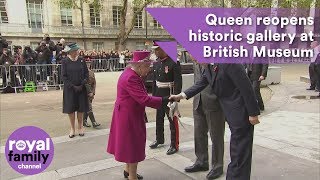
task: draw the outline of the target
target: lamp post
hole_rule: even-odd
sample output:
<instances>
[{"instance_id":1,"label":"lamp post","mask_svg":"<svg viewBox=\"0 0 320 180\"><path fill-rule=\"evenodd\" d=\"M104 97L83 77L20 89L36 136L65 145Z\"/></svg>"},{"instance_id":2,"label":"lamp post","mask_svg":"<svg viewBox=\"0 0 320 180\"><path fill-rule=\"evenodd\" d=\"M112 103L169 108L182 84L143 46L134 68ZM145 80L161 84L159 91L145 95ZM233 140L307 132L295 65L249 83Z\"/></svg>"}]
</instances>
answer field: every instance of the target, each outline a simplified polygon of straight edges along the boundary
<instances>
[{"instance_id":1,"label":"lamp post","mask_svg":"<svg viewBox=\"0 0 320 180\"><path fill-rule=\"evenodd\" d=\"M146 41L148 38L148 24L147 15L146 6L145 9L145 35Z\"/></svg>"},{"instance_id":2,"label":"lamp post","mask_svg":"<svg viewBox=\"0 0 320 180\"><path fill-rule=\"evenodd\" d=\"M149 45L148 44L148 22L147 15L146 6L144 7L145 11L145 49L147 50ZM146 4L146 0L144 1Z\"/></svg>"},{"instance_id":3,"label":"lamp post","mask_svg":"<svg viewBox=\"0 0 320 180\"><path fill-rule=\"evenodd\" d=\"M84 12L83 5L83 0L80 0L80 4L81 18L82 32L83 44L85 51L87 47L86 46L85 36L84 25L84 14L83 10Z\"/></svg>"}]
</instances>

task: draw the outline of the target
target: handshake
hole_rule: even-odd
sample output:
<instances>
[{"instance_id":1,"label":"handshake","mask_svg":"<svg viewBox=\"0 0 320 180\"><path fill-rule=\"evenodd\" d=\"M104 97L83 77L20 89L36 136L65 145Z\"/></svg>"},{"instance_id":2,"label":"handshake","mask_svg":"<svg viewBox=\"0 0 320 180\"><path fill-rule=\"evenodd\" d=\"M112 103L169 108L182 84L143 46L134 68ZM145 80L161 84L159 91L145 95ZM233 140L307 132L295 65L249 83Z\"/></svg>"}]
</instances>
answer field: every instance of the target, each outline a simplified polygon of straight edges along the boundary
<instances>
[{"instance_id":1,"label":"handshake","mask_svg":"<svg viewBox=\"0 0 320 180\"><path fill-rule=\"evenodd\" d=\"M183 96L183 93L181 93L176 95L172 95L169 97L169 101L172 102L180 102L181 99L185 99L186 97Z\"/></svg>"},{"instance_id":2,"label":"handshake","mask_svg":"<svg viewBox=\"0 0 320 180\"><path fill-rule=\"evenodd\" d=\"M180 102L181 99L184 99L183 95L180 93L181 94L168 96L163 97L163 101L165 105L166 104L169 102Z\"/></svg>"}]
</instances>

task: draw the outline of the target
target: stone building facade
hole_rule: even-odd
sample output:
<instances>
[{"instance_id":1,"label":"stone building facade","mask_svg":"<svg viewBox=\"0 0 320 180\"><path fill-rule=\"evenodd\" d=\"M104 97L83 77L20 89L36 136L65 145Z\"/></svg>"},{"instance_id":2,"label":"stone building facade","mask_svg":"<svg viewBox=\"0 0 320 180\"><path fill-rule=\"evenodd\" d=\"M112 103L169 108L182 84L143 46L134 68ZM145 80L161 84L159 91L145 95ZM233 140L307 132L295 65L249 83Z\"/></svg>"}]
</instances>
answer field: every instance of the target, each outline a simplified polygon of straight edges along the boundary
<instances>
[{"instance_id":1,"label":"stone building facade","mask_svg":"<svg viewBox=\"0 0 320 180\"><path fill-rule=\"evenodd\" d=\"M98 13L94 13L94 9L88 4L84 3L83 7L84 21L84 37L82 33L81 12L79 9L68 9L63 7L55 0L0 0L0 11L1 15L0 26L0 31L7 40L11 46L18 45L24 46L27 45L34 47L40 42L44 34L49 34L52 40L56 42L63 38L68 42L77 42L83 49L85 40L86 49L90 50L94 49L99 50L103 49L107 51L113 49L117 49L117 37L119 30L121 0L101 0L102 8ZM132 31L127 42L127 47L129 50L144 49L146 42L154 39L171 39L170 35L148 14L143 10L138 16L135 23L135 27ZM129 0L129 4L127 16L127 26L129 25L133 16L133 8L132 1ZM147 17L147 24L144 18Z\"/></svg>"}]
</instances>

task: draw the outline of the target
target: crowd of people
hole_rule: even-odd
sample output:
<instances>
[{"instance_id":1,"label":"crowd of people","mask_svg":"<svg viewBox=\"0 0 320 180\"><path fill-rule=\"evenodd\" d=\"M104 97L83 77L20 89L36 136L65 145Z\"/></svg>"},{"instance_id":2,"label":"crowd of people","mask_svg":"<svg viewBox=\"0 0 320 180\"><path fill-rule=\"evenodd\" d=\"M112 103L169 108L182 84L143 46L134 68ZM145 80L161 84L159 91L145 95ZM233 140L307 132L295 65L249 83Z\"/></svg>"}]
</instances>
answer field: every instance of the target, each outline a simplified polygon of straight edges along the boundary
<instances>
[{"instance_id":1,"label":"crowd of people","mask_svg":"<svg viewBox=\"0 0 320 180\"><path fill-rule=\"evenodd\" d=\"M23 87L27 81L31 81L36 82L34 83L47 81L48 76L54 76L55 82L57 84L61 84L60 68L56 66L56 75L53 74L53 68L52 64L61 64L62 59L66 58L67 54L63 50L65 47L66 41L62 38L56 43L53 42L48 34L45 34L43 38L35 49L32 49L31 46L12 46L13 52L10 49L5 39L0 36L0 65L5 66L1 68L1 74L3 81L3 87L6 87L10 82L10 86L16 87L18 86ZM127 49L120 52L113 50L106 51L102 50L79 50L79 56L83 58L87 62L92 62L92 68L103 71L109 71L122 70L125 66L127 59L132 58L132 53ZM13 65L26 65L24 66L14 67L8 68ZM38 65L43 65L43 67L35 68L36 63Z\"/></svg>"},{"instance_id":2,"label":"crowd of people","mask_svg":"<svg viewBox=\"0 0 320 180\"><path fill-rule=\"evenodd\" d=\"M120 58L123 59L127 59L132 57L132 52L130 52L127 48L126 50L119 53L119 52L112 50L108 52L109 51L100 50L102 51L90 50L88 51L80 50L80 56L82 56L86 61L90 61L94 59L116 59Z\"/></svg>"},{"instance_id":3,"label":"crowd of people","mask_svg":"<svg viewBox=\"0 0 320 180\"><path fill-rule=\"evenodd\" d=\"M13 47L13 54L8 47L8 43L2 38L0 33L1 44L0 55L4 54L9 56L10 60L14 63L11 64L17 64L21 65L26 64L51 64L55 61L57 63L61 63L61 60L66 57L66 53L62 52L65 46L66 42L63 38L56 43L53 42L48 34L45 34L43 39L39 43L37 47L34 50L28 45L24 47L18 45ZM123 51L119 52L112 49L107 51L103 50L86 50L80 49L79 55L87 61L91 61L97 59L110 59L114 58L119 59L117 58L127 59L132 57L132 53L127 49Z\"/></svg>"}]
</instances>

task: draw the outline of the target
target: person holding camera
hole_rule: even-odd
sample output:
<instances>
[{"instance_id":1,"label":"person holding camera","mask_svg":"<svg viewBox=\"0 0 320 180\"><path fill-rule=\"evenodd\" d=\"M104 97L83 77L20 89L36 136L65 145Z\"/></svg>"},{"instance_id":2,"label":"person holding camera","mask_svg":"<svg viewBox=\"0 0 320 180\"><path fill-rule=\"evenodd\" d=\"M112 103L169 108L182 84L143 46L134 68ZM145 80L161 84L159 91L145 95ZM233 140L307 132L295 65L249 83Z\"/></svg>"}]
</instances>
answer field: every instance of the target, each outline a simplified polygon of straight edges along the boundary
<instances>
[{"instance_id":1,"label":"person holding camera","mask_svg":"<svg viewBox=\"0 0 320 180\"><path fill-rule=\"evenodd\" d=\"M88 112L88 98L87 91L85 86L88 80L89 76L88 69L85 62L83 58L79 58L79 46L75 43L71 43L66 46L64 50L67 54L67 58L63 59L61 67L62 67L62 72L61 76L64 83L63 92L63 113L68 114L71 125L71 129L69 134L69 138L73 138L75 135L75 112L77 112L78 126L78 132L79 136L84 136L83 123L83 116L84 112Z\"/></svg>"},{"instance_id":2,"label":"person holding camera","mask_svg":"<svg viewBox=\"0 0 320 180\"><path fill-rule=\"evenodd\" d=\"M7 43L6 39L2 38L1 32L0 34L0 57L3 53L3 49L8 47L8 43Z\"/></svg>"},{"instance_id":3,"label":"person holding camera","mask_svg":"<svg viewBox=\"0 0 320 180\"><path fill-rule=\"evenodd\" d=\"M24 86L26 81L25 80L25 66L23 66L21 65L25 65L25 60L22 55L22 47L20 46L14 46L14 55L15 65L19 65L17 66L12 67L16 73L16 71L17 71L19 75L20 81L18 81L20 86Z\"/></svg>"},{"instance_id":4,"label":"person holding camera","mask_svg":"<svg viewBox=\"0 0 320 180\"><path fill-rule=\"evenodd\" d=\"M45 41L41 41L41 42L37 48L35 50L38 54L38 59L37 64L43 65L40 69L41 73L40 77L41 81L46 81L47 77L47 67L44 65L51 63L51 52L48 46Z\"/></svg>"},{"instance_id":5,"label":"person holding camera","mask_svg":"<svg viewBox=\"0 0 320 180\"><path fill-rule=\"evenodd\" d=\"M14 65L15 61L10 51L7 47L4 47L2 51L2 55L0 57L0 65L6 66L5 67L5 69L2 69L3 87L10 86L15 86L16 79L15 78L15 72L13 68L8 68L11 66L9 65ZM10 82L8 82L7 77L10 76ZM11 84L8 84L9 83Z\"/></svg>"},{"instance_id":6,"label":"person holding camera","mask_svg":"<svg viewBox=\"0 0 320 180\"><path fill-rule=\"evenodd\" d=\"M64 52L63 51L64 47L65 49L65 41L62 37L59 42L56 45L56 53L55 57L56 61L56 64L61 64L62 61L65 57L66 59L67 54ZM57 66L57 71L59 72L55 75L56 83L57 83L56 90L60 90L60 86L62 83L61 78L60 74L61 76L61 66Z\"/></svg>"},{"instance_id":7,"label":"person holding camera","mask_svg":"<svg viewBox=\"0 0 320 180\"><path fill-rule=\"evenodd\" d=\"M25 47L22 53L22 57L24 58L25 62L25 64L29 65L33 65L37 63L37 53L33 50L32 50L30 46L25 46Z\"/></svg>"},{"instance_id":8,"label":"person holding camera","mask_svg":"<svg viewBox=\"0 0 320 180\"><path fill-rule=\"evenodd\" d=\"M25 77L27 82L32 81L36 82L36 68L34 66L30 66L28 65L33 65L37 63L37 54L36 52L32 50L30 46L25 46L25 47L22 53L22 56L25 61L26 66L25 69Z\"/></svg>"},{"instance_id":9,"label":"person holding camera","mask_svg":"<svg viewBox=\"0 0 320 180\"><path fill-rule=\"evenodd\" d=\"M47 64L51 64L51 61L53 57L53 51L56 51L56 47L54 42L53 42L48 34L45 34L42 41L44 41L46 46L49 48L50 52L50 57L51 58L47 59Z\"/></svg>"},{"instance_id":10,"label":"person holding camera","mask_svg":"<svg viewBox=\"0 0 320 180\"><path fill-rule=\"evenodd\" d=\"M62 55L66 53L63 52L63 50L65 47L65 39L61 38L59 42L57 43L55 48L56 52L55 58L57 62L57 64L61 64L62 56Z\"/></svg>"}]
</instances>

